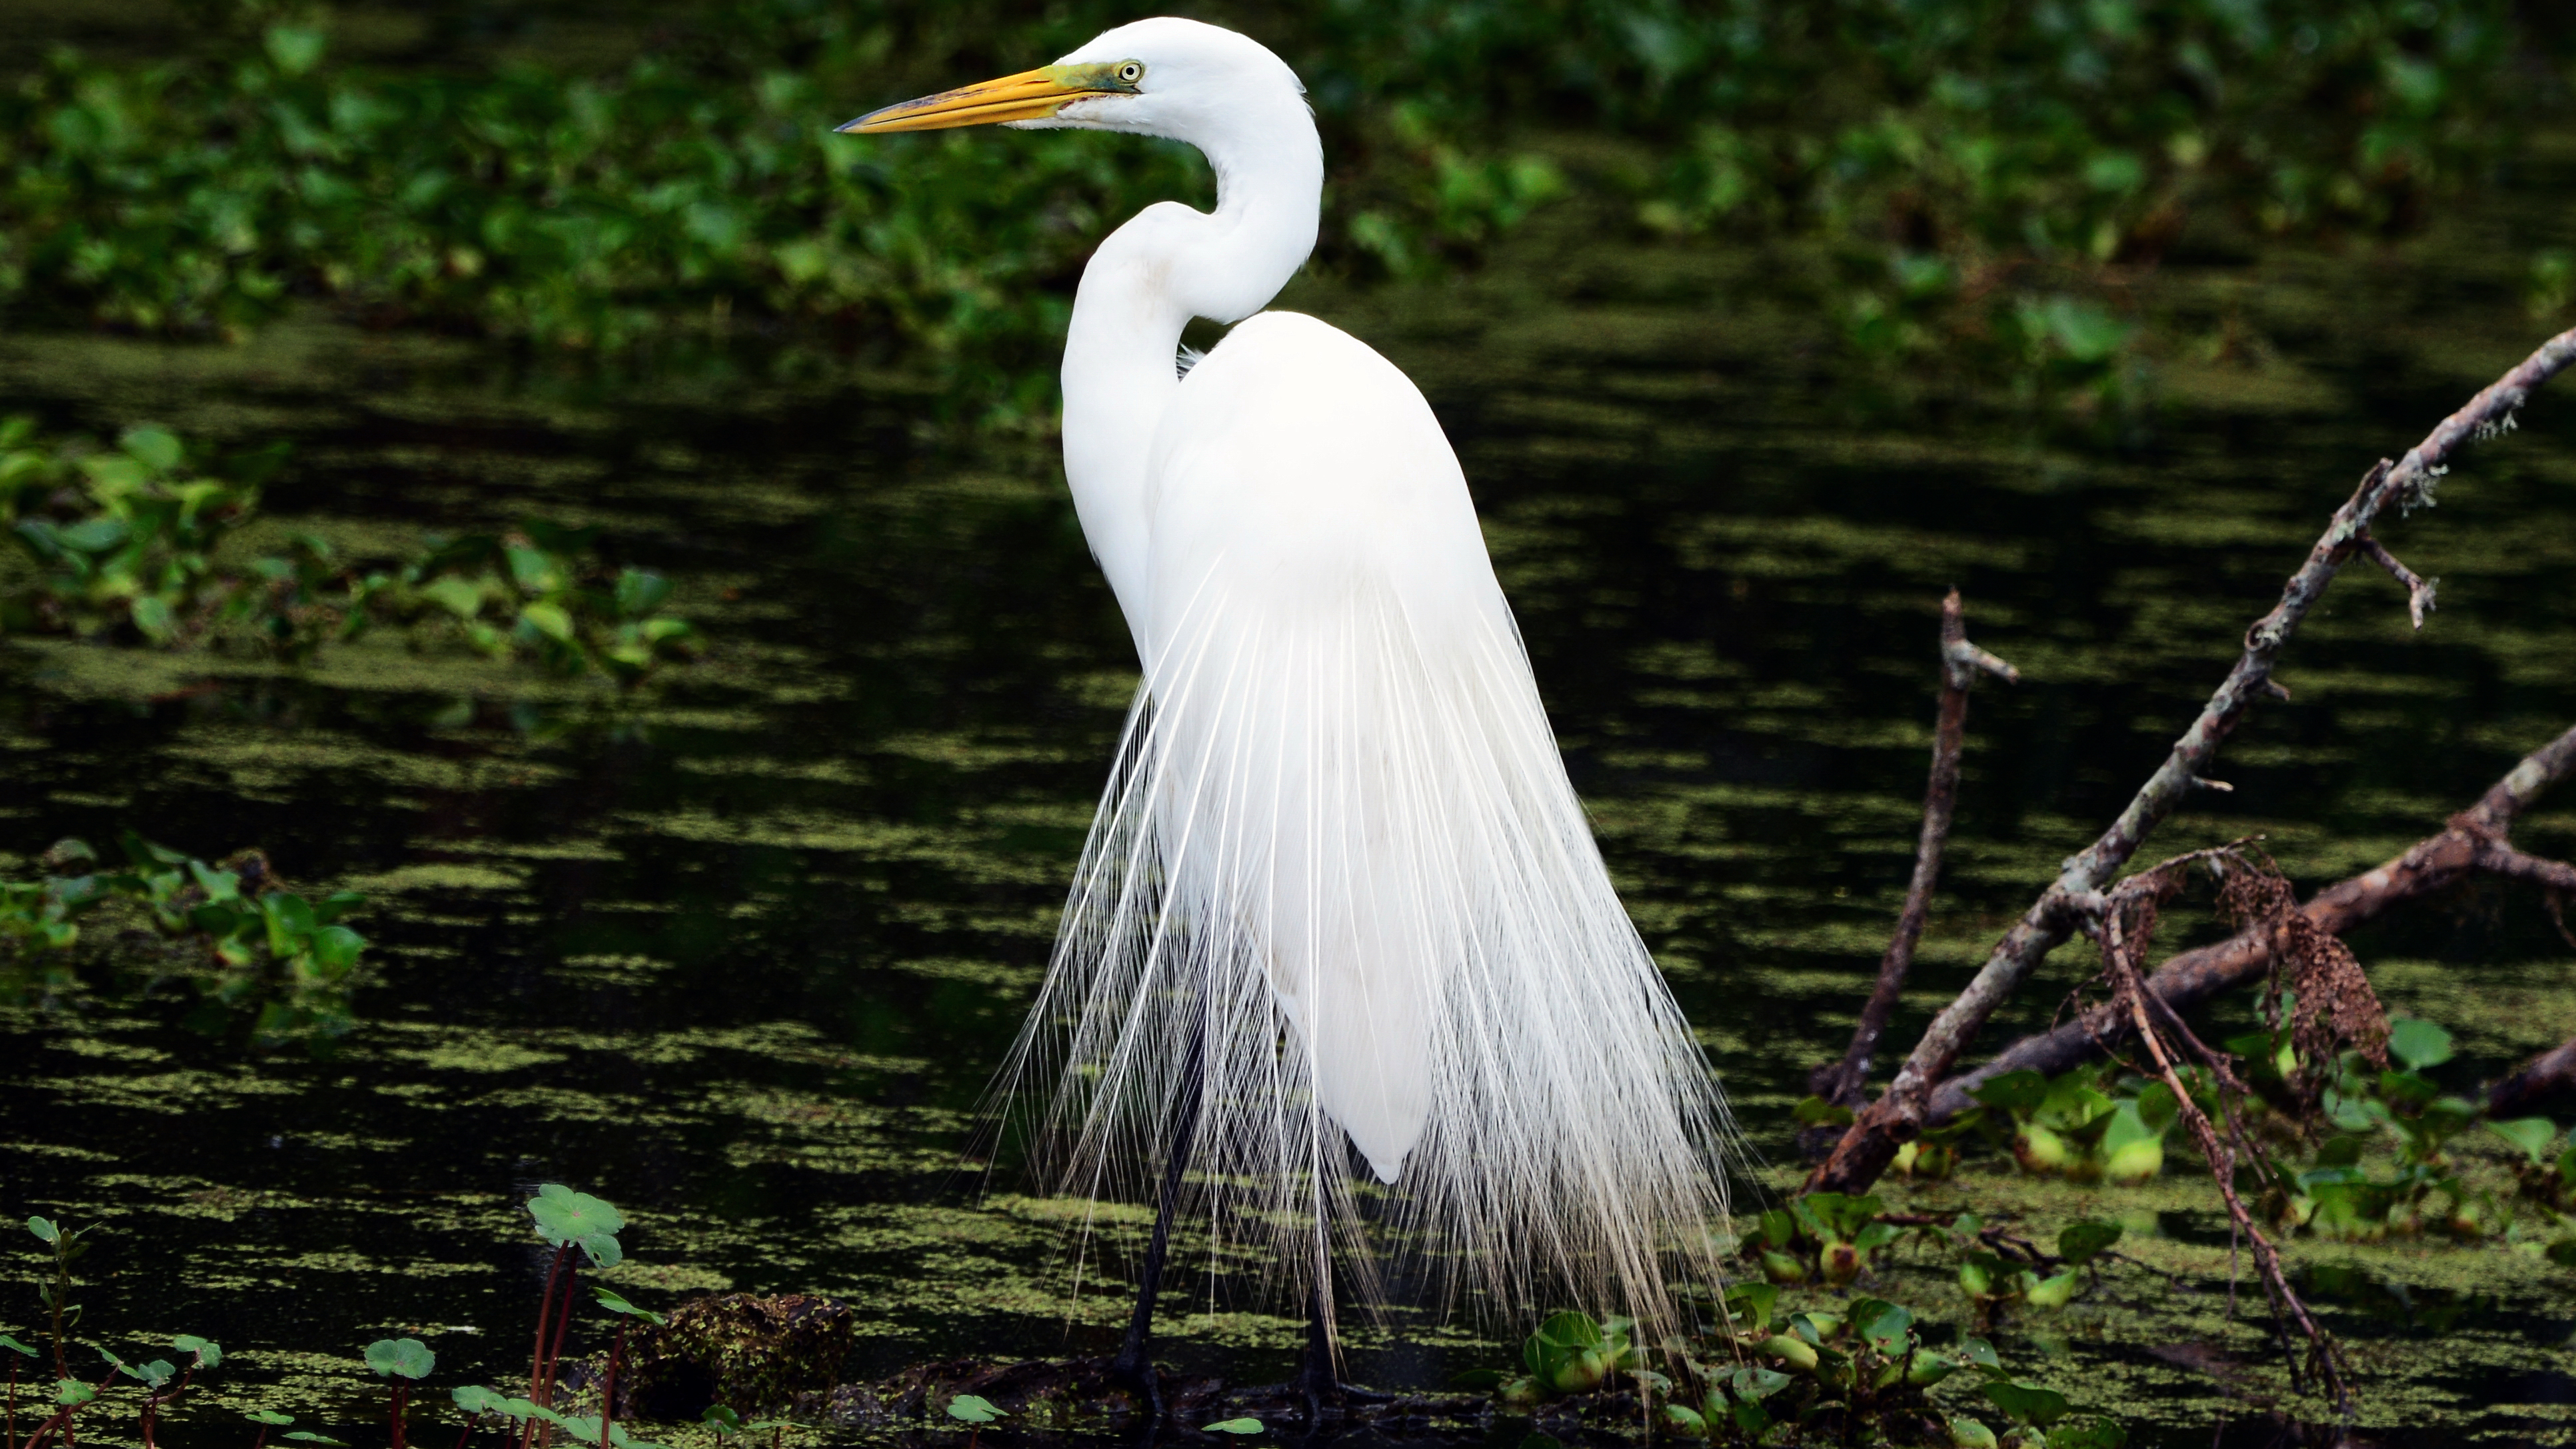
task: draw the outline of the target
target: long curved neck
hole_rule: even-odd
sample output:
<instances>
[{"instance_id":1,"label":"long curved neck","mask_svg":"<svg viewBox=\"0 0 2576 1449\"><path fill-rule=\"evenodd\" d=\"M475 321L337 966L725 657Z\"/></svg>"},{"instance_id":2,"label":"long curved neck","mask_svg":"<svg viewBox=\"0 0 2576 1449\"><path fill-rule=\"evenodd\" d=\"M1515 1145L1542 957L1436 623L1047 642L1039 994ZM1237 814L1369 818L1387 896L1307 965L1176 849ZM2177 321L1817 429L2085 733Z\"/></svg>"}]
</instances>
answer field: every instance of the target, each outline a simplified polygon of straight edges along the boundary
<instances>
[{"instance_id":1,"label":"long curved neck","mask_svg":"<svg viewBox=\"0 0 2576 1449\"><path fill-rule=\"evenodd\" d=\"M1194 315L1230 324L1256 312L1282 288L1312 250L1319 220L1322 167L1320 141L1303 99L1291 93L1264 102L1245 96L1230 110L1220 139L1191 136L1211 163L1219 190L1213 214L1166 202L1149 207L1105 240L1084 271L1073 310L1062 370L1065 469L1082 526L1137 639L1140 658L1151 658L1145 630L1148 525L1143 496L1152 437L1178 387L1176 356L1183 328Z\"/></svg>"}]
</instances>

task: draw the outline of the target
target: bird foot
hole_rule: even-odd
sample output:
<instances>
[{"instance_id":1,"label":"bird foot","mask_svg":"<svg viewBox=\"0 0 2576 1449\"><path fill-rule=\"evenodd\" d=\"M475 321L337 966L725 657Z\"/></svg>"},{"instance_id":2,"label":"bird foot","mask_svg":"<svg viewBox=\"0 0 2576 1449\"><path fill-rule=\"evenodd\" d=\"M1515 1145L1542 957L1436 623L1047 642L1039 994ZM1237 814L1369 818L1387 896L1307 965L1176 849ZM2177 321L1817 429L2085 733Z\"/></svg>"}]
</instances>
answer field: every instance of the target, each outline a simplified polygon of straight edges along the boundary
<instances>
[{"instance_id":1,"label":"bird foot","mask_svg":"<svg viewBox=\"0 0 2576 1449\"><path fill-rule=\"evenodd\" d=\"M1305 1410L1305 1423L1310 1428L1332 1421L1350 1418L1358 1408L1392 1402L1396 1395L1365 1389L1340 1381L1329 1359L1309 1356L1286 1387L1292 1397L1301 1402Z\"/></svg>"},{"instance_id":2,"label":"bird foot","mask_svg":"<svg viewBox=\"0 0 2576 1449\"><path fill-rule=\"evenodd\" d=\"M1149 1419L1158 1422L1167 1417L1168 1411L1161 1389L1162 1373L1146 1354L1121 1351L1108 1365L1107 1376L1112 1382L1131 1390L1139 1397Z\"/></svg>"}]
</instances>

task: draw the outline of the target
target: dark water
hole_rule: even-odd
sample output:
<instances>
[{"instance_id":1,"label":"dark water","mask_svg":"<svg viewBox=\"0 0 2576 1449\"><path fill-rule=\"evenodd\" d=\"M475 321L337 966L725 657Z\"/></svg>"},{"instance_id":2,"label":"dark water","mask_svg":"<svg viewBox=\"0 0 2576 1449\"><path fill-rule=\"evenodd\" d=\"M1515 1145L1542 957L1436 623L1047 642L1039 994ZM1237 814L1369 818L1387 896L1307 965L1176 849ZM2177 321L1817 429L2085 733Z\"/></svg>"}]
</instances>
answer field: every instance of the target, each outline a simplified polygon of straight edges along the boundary
<instances>
[{"instance_id":1,"label":"dark water","mask_svg":"<svg viewBox=\"0 0 2576 1449\"><path fill-rule=\"evenodd\" d=\"M370 640L298 672L247 659L114 654L22 640L0 652L0 807L13 871L58 837L135 829L208 857L258 843L292 881L366 891L374 971L345 1038L270 1049L186 984L101 974L81 1001L0 1011L0 1210L102 1224L84 1331L128 1350L178 1330L218 1337L237 1356L173 1437L229 1445L241 1403L360 1423L365 1340L418 1334L441 1355L437 1386L522 1372L540 1262L517 1201L542 1180L597 1190L634 1220L617 1284L649 1304L698 1290L823 1291L859 1308L866 1371L935 1356L1092 1353L1109 1343L1137 1230L1114 1213L1073 1296L1068 1206L976 1172L975 1108L1031 990L1134 674L1125 632L1087 557L1045 441L933 442L921 383L767 343L607 366L313 323L219 350L84 337L0 339L0 407L102 432L141 418L232 441L293 440L269 527L319 529L353 550L530 515L602 525L618 557L670 572L714 651L636 702ZM2158 360L2165 404L2127 424L1852 374L1758 255L1631 250L1545 223L1479 277L1360 297L1305 284L1286 301L1345 322L1416 373L1460 447L1550 706L1620 882L1765 1157L1790 1163L1788 1105L1847 1034L1909 869L1931 709L1934 605L1962 586L1975 636L2026 674L1976 697L1959 831L1901 1044L2163 753L2350 485L2548 333L2514 291L2528 250L2570 229L2564 164L2397 253L2294 257L2145 279L2139 297L2191 341ZM2442 610L2419 636L2388 580L2351 571L2287 656L2293 702L2261 709L2222 757L2232 785L2157 837L2175 851L2257 831L2306 886L2342 877L2419 839L2576 715L2576 395L2561 391L2455 469L2437 508L2383 530L2401 558L2442 580ZM2576 1278L2520 1252L2423 1246L2302 1248L2302 1271L2364 1367L2368 1424L2508 1441L2568 1425ZM1979 1168L1914 1205L2117 1215L2172 1283L2132 1269L2100 1299L2002 1336L2010 1363L2178 1444L2258 1407L2154 1349L2215 1344L2257 1396L2279 1391L2255 1308L2227 1322L2225 1233L2178 1162L2150 1188L2081 1193ZM2391 1004L2454 1028L2459 1089L2576 1032L2570 960L2529 897L2488 890L2413 909L2356 941ZM1291 1327L1220 1290L1172 1321L1172 1358L1246 1379L1286 1367ZM1418 1385L1510 1354L1464 1327L1403 1316L1357 1336L1357 1378ZM2043 1024L2088 969L2069 952L1991 1036ZM2576 799L2557 799L2518 830L2524 849L2576 855ZM1898 1290L1955 1316L1942 1262L1891 1265ZM32 1317L19 1257L0 1326Z\"/></svg>"}]
</instances>

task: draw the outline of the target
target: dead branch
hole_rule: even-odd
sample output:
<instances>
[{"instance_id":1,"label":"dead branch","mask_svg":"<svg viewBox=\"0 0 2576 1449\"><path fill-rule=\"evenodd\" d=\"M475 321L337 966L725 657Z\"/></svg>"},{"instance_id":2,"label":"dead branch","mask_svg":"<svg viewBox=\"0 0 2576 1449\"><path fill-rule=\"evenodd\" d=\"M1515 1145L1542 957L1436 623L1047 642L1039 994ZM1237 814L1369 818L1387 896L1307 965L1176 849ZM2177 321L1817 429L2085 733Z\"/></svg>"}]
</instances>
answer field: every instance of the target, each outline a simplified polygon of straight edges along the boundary
<instances>
[{"instance_id":1,"label":"dead branch","mask_svg":"<svg viewBox=\"0 0 2576 1449\"><path fill-rule=\"evenodd\" d=\"M2177 862L2169 862L2126 882L2114 893L2100 921L2099 936L2105 970L2114 991L2112 1008L2125 1014L2146 1047L2215 1180L2236 1233L2249 1244L2286 1349L2286 1325L2295 1325L2309 1344L2308 1365L2334 1399L2339 1412L2350 1415L2351 1401L2335 1343L2321 1328L2287 1280L2276 1248L2253 1221L2236 1191L2234 1167L2240 1156L2252 1157L2231 1112L2229 1144L2221 1145L2217 1131L2182 1079L2162 1035L2151 1020L2137 962L2145 954L2159 904L2174 888ZM2204 1064L2224 1073L2223 1060L2211 1053ZM2295 1383L2300 1365L2295 1352L2287 1355Z\"/></svg>"},{"instance_id":2,"label":"dead branch","mask_svg":"<svg viewBox=\"0 0 2576 1449\"><path fill-rule=\"evenodd\" d=\"M2320 933L2338 935L2373 919L2396 904L2442 891L2493 864L2510 867L2497 873L2547 884L2570 867L2520 854L2507 844L2508 831L2523 809L2576 770L2576 728L2572 728L2523 759L2445 829L2380 866L2320 891L2300 909L2307 922ZM2098 1008L2047 1032L2023 1039L1974 1071L1941 1083L1929 1098L1924 1121L1935 1125L1977 1105L1969 1093L1997 1074L2028 1069L2054 1076L2094 1058L2127 1035L2127 1023L2108 1008ZM2176 1012L2264 978L2272 965L2273 933L2250 928L2229 939L2176 955L2147 980L2148 990L2162 1008ZM2550 871L2520 876L2524 862Z\"/></svg>"},{"instance_id":3,"label":"dead branch","mask_svg":"<svg viewBox=\"0 0 2576 1449\"><path fill-rule=\"evenodd\" d=\"M2490 1118L2505 1119L2527 1114L2535 1105L2556 1091L2576 1086L2576 1038L2533 1058L2507 1078L2488 1089L2483 1109Z\"/></svg>"},{"instance_id":4,"label":"dead branch","mask_svg":"<svg viewBox=\"0 0 2576 1449\"><path fill-rule=\"evenodd\" d=\"M2408 590L2410 618L2414 629L2421 631L2426 615L2434 609L2437 580L2426 580L2414 574L2390 553L2377 539L2365 536L2355 546L2356 552L2377 564Z\"/></svg>"},{"instance_id":5,"label":"dead branch","mask_svg":"<svg viewBox=\"0 0 2576 1449\"><path fill-rule=\"evenodd\" d=\"M1862 1103L1872 1055L1897 1002L1928 915L1945 844L1954 816L1969 690L1979 671L2016 684L2020 675L2010 664L1970 643L1965 636L1963 601L1954 587L1941 603L1940 652L1942 682L1931 767L1914 870L1894 934L1882 960L1877 980L1844 1059L1818 1071L1811 1081L1811 1090L1828 1101L1855 1108Z\"/></svg>"},{"instance_id":6,"label":"dead branch","mask_svg":"<svg viewBox=\"0 0 2576 1449\"><path fill-rule=\"evenodd\" d=\"M2165 760L2101 837L2075 856L1998 944L1967 988L1934 1019L1888 1089L1855 1119L1830 1158L1809 1177L1806 1190L1863 1191L1881 1175L1901 1144L1920 1132L1932 1091L1992 1014L2075 927L2075 900L2100 890L2133 855L2147 834L2179 805L2253 701L2270 694L2270 672L2279 653L2382 511L2393 503L2403 509L2428 501L2447 461L2462 444L2503 425L2537 389L2576 359L2576 328L2554 337L2441 423L2399 461L2376 464L2333 518L2273 609L2249 629L2239 661Z\"/></svg>"}]
</instances>

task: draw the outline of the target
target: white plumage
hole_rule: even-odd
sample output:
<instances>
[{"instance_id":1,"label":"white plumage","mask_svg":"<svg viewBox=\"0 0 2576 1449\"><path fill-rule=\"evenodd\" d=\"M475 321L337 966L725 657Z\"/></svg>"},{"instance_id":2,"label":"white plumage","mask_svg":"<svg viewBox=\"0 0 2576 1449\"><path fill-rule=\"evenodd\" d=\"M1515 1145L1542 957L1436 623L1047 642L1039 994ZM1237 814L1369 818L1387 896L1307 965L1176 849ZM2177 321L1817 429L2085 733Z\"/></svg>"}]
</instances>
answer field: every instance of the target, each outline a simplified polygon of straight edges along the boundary
<instances>
[{"instance_id":1,"label":"white plumage","mask_svg":"<svg viewBox=\"0 0 2576 1449\"><path fill-rule=\"evenodd\" d=\"M1253 41L1191 21L1151 20L1111 31L1046 70L884 111L853 126L889 130L980 107L986 120L1146 131L1198 144L1220 180L1213 215L1162 202L1106 240L1083 276L1064 363L1066 468L1083 525L1133 630L1145 677L1068 902L1057 952L1007 1081L1053 1088L1044 1137L1062 1185L1086 1193L1131 1193L1160 1167L1198 1033L1204 1036L1190 1201L1213 1234L1267 1243L1284 1279L1331 1297L1326 1223L1365 1273L1346 1138L1389 1192L1392 1226L1503 1313L1562 1303L1668 1323L1667 1272L1714 1280L1725 1111L1689 1028L1621 907L1566 775L1455 456L1419 390L1383 356L1327 323L1289 312L1252 315L1177 379L1174 349L1190 316L1236 322L1266 303L1312 249L1321 187L1321 149L1292 73ZM1053 110L1019 97L1054 84Z\"/></svg>"}]
</instances>

